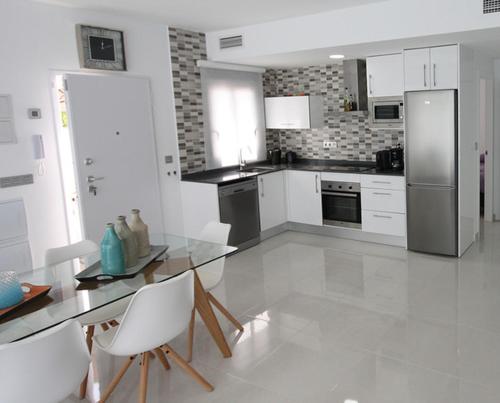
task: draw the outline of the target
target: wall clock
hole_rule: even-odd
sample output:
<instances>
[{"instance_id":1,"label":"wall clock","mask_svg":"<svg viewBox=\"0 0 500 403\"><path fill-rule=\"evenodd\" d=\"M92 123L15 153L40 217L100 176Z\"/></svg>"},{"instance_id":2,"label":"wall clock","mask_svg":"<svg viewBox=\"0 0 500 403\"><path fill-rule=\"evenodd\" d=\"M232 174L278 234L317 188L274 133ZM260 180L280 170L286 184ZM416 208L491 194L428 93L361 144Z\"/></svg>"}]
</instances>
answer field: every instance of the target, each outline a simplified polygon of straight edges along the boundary
<instances>
[{"instance_id":1,"label":"wall clock","mask_svg":"<svg viewBox=\"0 0 500 403\"><path fill-rule=\"evenodd\" d=\"M123 32L121 31L98 27L89 26L78 24L76 27L77 39L80 62L80 67L92 69L113 70L121 71L126 70L126 63L125 58Z\"/></svg>"}]
</instances>

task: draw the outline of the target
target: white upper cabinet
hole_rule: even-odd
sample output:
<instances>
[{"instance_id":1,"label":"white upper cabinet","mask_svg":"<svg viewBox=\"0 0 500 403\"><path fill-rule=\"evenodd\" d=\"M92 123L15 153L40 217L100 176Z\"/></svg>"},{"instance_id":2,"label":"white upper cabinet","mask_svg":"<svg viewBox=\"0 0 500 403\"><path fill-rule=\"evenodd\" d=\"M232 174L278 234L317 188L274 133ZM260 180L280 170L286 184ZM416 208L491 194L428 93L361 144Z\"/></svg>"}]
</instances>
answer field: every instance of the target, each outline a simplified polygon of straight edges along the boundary
<instances>
[{"instance_id":1,"label":"white upper cabinet","mask_svg":"<svg viewBox=\"0 0 500 403\"><path fill-rule=\"evenodd\" d=\"M406 91L429 90L431 88L430 83L430 48L425 48L423 49L413 49L404 51L404 87Z\"/></svg>"},{"instance_id":2,"label":"white upper cabinet","mask_svg":"<svg viewBox=\"0 0 500 403\"><path fill-rule=\"evenodd\" d=\"M366 58L367 75L368 95L370 97L401 96L403 95L403 58L402 54L392 54L388 55L374 56Z\"/></svg>"},{"instance_id":3,"label":"white upper cabinet","mask_svg":"<svg viewBox=\"0 0 500 403\"><path fill-rule=\"evenodd\" d=\"M325 127L323 107L323 99L319 96L289 96L285 97L269 97L265 98L266 129L297 129L320 128Z\"/></svg>"},{"instance_id":4,"label":"white upper cabinet","mask_svg":"<svg viewBox=\"0 0 500 403\"><path fill-rule=\"evenodd\" d=\"M259 204L261 231L264 231L282 224L286 223L287 219L286 210L285 182L284 175L284 171L280 171L258 176Z\"/></svg>"},{"instance_id":5,"label":"white upper cabinet","mask_svg":"<svg viewBox=\"0 0 500 403\"><path fill-rule=\"evenodd\" d=\"M431 71L431 87L434 89L453 89L458 88L458 48L455 44L451 46L435 47L430 49Z\"/></svg>"},{"instance_id":6,"label":"white upper cabinet","mask_svg":"<svg viewBox=\"0 0 500 403\"><path fill-rule=\"evenodd\" d=\"M458 88L458 45L450 45L450 46L405 50L404 53L404 81L405 91L413 91L439 89L451 89Z\"/></svg>"},{"instance_id":7,"label":"white upper cabinet","mask_svg":"<svg viewBox=\"0 0 500 403\"><path fill-rule=\"evenodd\" d=\"M288 207L288 221L299 223L314 225L322 225L321 181L319 172L293 171L287 171L287 185Z\"/></svg>"}]
</instances>

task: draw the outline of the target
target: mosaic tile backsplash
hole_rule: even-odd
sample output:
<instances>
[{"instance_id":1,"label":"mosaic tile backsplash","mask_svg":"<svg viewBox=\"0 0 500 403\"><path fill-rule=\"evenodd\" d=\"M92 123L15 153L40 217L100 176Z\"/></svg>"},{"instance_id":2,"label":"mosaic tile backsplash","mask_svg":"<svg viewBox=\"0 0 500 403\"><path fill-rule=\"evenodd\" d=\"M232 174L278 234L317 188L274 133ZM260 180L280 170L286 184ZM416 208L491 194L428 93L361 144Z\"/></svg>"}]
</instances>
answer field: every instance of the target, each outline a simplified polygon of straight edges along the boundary
<instances>
[{"instance_id":1,"label":"mosaic tile backsplash","mask_svg":"<svg viewBox=\"0 0 500 403\"><path fill-rule=\"evenodd\" d=\"M325 65L287 69L270 69L265 72L263 78L264 92L265 96L310 95L320 95L324 97L325 128L319 129L289 130L266 130L266 140L268 148L278 147L285 151L289 150L297 152L299 158L374 161L376 152L382 149L395 146L399 143L403 143L404 133L402 129L396 128L370 128L367 112L343 112L344 89L342 64ZM323 149L323 141L334 141L338 144L336 149Z\"/></svg>"},{"instance_id":2,"label":"mosaic tile backsplash","mask_svg":"<svg viewBox=\"0 0 500 403\"><path fill-rule=\"evenodd\" d=\"M203 127L203 116L202 91L200 71L196 64L198 60L207 60L205 34L174 28L169 28L169 32L174 93L177 125L177 130L181 172L183 174L205 170L205 147Z\"/></svg>"}]
</instances>

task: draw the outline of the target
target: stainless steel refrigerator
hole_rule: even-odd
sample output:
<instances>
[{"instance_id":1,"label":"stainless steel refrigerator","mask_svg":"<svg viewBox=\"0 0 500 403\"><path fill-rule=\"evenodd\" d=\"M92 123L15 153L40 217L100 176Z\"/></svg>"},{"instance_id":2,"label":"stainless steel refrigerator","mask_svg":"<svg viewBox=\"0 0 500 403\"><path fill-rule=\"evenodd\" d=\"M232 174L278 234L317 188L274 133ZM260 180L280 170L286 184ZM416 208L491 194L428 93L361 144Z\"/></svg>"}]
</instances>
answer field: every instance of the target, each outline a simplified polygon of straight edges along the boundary
<instances>
[{"instance_id":1,"label":"stainless steel refrigerator","mask_svg":"<svg viewBox=\"0 0 500 403\"><path fill-rule=\"evenodd\" d=\"M410 92L405 93L405 141L407 196L407 233L408 249L415 251L455 256L458 254L458 134L457 111L457 90Z\"/></svg>"}]
</instances>

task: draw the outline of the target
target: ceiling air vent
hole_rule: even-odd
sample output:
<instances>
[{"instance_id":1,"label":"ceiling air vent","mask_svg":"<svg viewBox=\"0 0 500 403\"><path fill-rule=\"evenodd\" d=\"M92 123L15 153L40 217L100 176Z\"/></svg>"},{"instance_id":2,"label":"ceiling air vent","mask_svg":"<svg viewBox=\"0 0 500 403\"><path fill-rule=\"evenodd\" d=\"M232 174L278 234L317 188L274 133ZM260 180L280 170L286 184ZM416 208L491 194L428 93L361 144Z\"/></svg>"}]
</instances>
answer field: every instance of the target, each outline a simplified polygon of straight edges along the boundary
<instances>
[{"instance_id":1,"label":"ceiling air vent","mask_svg":"<svg viewBox=\"0 0 500 403\"><path fill-rule=\"evenodd\" d=\"M483 14L495 13L500 12L500 0L483 0Z\"/></svg>"},{"instance_id":2,"label":"ceiling air vent","mask_svg":"<svg viewBox=\"0 0 500 403\"><path fill-rule=\"evenodd\" d=\"M220 49L224 49L237 47L241 47L243 44L242 39L242 35L237 35L239 36L235 36L220 38Z\"/></svg>"}]
</instances>

